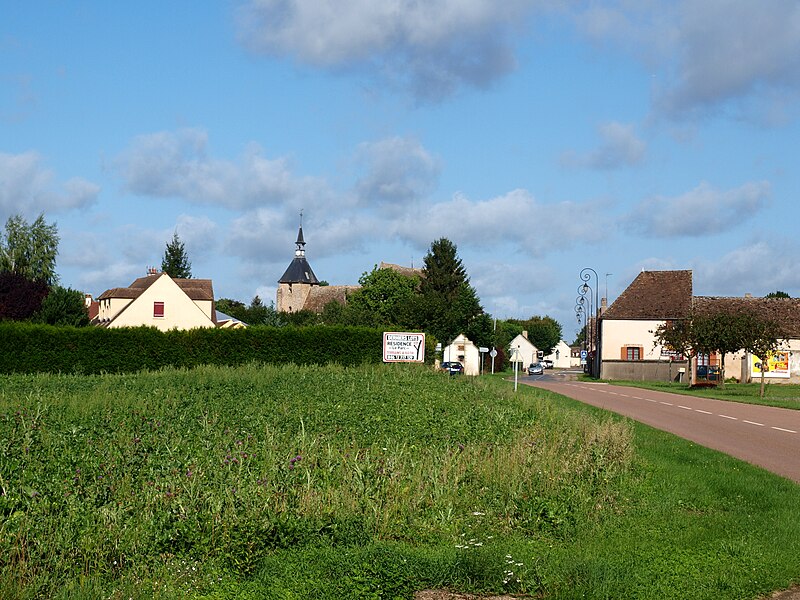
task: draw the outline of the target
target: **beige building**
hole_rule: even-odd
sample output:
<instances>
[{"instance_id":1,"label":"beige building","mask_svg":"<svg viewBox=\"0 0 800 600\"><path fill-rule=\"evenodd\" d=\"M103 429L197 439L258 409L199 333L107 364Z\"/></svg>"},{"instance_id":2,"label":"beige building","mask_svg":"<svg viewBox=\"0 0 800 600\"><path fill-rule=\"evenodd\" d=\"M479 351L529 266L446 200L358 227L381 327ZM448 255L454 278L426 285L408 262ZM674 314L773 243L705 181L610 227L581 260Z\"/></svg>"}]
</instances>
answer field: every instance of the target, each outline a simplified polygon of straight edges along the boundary
<instances>
[{"instance_id":1,"label":"beige building","mask_svg":"<svg viewBox=\"0 0 800 600\"><path fill-rule=\"evenodd\" d=\"M658 343L655 334L656 329L667 322L688 319L692 314L739 313L754 314L778 324L785 339L781 348L785 353L785 364L780 372L768 375L773 382L800 382L800 298L714 297L693 295L692 270L671 271L642 271L605 312L600 319L601 379L679 380L687 381L692 373L709 373L724 367L724 373L718 373L717 378L734 378L740 381L748 381L756 377L752 364L758 360L742 351L721 357L716 354L697 357L692 365L683 357Z\"/></svg>"},{"instance_id":2,"label":"beige building","mask_svg":"<svg viewBox=\"0 0 800 600\"><path fill-rule=\"evenodd\" d=\"M554 368L565 369L579 367L580 365L580 357L573 357L571 348L564 340L560 340L554 349L552 353L544 357L544 358L552 361Z\"/></svg>"},{"instance_id":3,"label":"beige building","mask_svg":"<svg viewBox=\"0 0 800 600\"><path fill-rule=\"evenodd\" d=\"M448 345L443 348L442 353L442 362L460 362L464 367L464 374L476 376L480 374L480 352L478 347L463 334L460 334Z\"/></svg>"},{"instance_id":4,"label":"beige building","mask_svg":"<svg viewBox=\"0 0 800 600\"><path fill-rule=\"evenodd\" d=\"M98 297L99 306L98 315L93 321L96 325L108 328L150 326L165 331L173 329L187 329L216 326L212 281L208 279L172 279L167 273L159 273L152 270L147 276L136 279L129 287L109 289Z\"/></svg>"},{"instance_id":5,"label":"beige building","mask_svg":"<svg viewBox=\"0 0 800 600\"><path fill-rule=\"evenodd\" d=\"M516 368L521 372L527 369L529 365L539 361L541 357L538 349L528 338L528 332L524 331L515 337L509 344L509 359L512 364L519 363Z\"/></svg>"}]
</instances>

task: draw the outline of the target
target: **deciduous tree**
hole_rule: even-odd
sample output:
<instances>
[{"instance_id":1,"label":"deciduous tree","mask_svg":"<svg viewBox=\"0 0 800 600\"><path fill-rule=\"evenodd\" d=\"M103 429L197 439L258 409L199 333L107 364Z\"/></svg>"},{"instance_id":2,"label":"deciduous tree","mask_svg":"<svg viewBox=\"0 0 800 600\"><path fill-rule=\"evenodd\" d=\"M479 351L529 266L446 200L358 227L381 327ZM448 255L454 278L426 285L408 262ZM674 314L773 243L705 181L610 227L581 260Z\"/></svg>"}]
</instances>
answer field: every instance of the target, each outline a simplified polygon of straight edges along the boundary
<instances>
[{"instance_id":1,"label":"deciduous tree","mask_svg":"<svg viewBox=\"0 0 800 600\"><path fill-rule=\"evenodd\" d=\"M18 274L31 281L41 281L48 285L53 285L59 280L55 270L59 239L55 223L49 224L45 222L44 215L40 214L31 225L20 215L14 215L7 220L4 233L0 233L0 270Z\"/></svg>"},{"instance_id":2,"label":"deciduous tree","mask_svg":"<svg viewBox=\"0 0 800 600\"><path fill-rule=\"evenodd\" d=\"M0 320L27 320L40 310L43 301L50 289L44 281L33 281L20 274L9 271L0 271Z\"/></svg>"},{"instance_id":3,"label":"deciduous tree","mask_svg":"<svg viewBox=\"0 0 800 600\"><path fill-rule=\"evenodd\" d=\"M89 324L89 319L84 294L76 290L59 286L53 286L42 302L40 310L32 316L32 321L42 323L59 326L68 326L81 327Z\"/></svg>"}]
</instances>

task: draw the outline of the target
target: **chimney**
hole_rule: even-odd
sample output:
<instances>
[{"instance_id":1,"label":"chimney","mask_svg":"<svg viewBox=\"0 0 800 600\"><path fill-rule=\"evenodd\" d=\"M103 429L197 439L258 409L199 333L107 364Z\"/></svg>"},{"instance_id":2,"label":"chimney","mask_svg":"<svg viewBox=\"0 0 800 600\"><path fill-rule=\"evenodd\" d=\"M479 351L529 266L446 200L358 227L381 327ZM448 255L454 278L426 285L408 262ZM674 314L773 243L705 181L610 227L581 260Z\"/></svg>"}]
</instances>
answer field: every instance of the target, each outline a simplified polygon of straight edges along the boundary
<instances>
[{"instance_id":1,"label":"chimney","mask_svg":"<svg viewBox=\"0 0 800 600\"><path fill-rule=\"evenodd\" d=\"M601 298L600 312L600 316L604 314L608 307L607 298Z\"/></svg>"},{"instance_id":2,"label":"chimney","mask_svg":"<svg viewBox=\"0 0 800 600\"><path fill-rule=\"evenodd\" d=\"M527 330L523 330L522 332L522 336L526 339L528 339L528 332Z\"/></svg>"}]
</instances>

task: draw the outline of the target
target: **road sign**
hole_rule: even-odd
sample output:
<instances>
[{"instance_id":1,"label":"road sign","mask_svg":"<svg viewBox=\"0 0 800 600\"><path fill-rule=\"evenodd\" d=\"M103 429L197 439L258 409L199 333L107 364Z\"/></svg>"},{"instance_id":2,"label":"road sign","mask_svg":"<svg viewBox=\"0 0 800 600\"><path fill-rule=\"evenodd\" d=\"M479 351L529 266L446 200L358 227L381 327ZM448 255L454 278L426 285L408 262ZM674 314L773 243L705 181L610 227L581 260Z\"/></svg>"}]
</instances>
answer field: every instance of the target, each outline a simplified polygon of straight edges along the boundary
<instances>
[{"instance_id":1,"label":"road sign","mask_svg":"<svg viewBox=\"0 0 800 600\"><path fill-rule=\"evenodd\" d=\"M485 353L489 351L489 348L487 347L479 347L479 352L481 353Z\"/></svg>"},{"instance_id":2,"label":"road sign","mask_svg":"<svg viewBox=\"0 0 800 600\"><path fill-rule=\"evenodd\" d=\"M580 358L583 360L584 360L588 357L588 353L587 350L581 350L580 354Z\"/></svg>"},{"instance_id":3,"label":"road sign","mask_svg":"<svg viewBox=\"0 0 800 600\"><path fill-rule=\"evenodd\" d=\"M424 362L425 333L384 332L383 339L383 362Z\"/></svg>"}]
</instances>

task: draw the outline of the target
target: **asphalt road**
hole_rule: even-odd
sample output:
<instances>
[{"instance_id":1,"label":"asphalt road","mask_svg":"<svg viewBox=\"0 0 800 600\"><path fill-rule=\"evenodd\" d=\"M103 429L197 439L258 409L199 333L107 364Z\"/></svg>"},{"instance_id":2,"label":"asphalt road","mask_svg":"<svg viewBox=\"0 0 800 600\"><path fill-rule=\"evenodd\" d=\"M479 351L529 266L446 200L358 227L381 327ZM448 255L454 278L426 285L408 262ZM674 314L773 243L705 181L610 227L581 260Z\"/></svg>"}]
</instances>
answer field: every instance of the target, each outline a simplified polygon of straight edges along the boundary
<instances>
[{"instance_id":1,"label":"asphalt road","mask_svg":"<svg viewBox=\"0 0 800 600\"><path fill-rule=\"evenodd\" d=\"M800 411L708 399L608 384L579 382L548 373L543 376L520 376L519 383L543 388L600 408L615 412L651 426L674 434L704 446L715 449L800 483Z\"/></svg>"}]
</instances>

